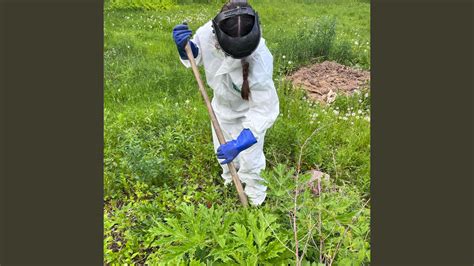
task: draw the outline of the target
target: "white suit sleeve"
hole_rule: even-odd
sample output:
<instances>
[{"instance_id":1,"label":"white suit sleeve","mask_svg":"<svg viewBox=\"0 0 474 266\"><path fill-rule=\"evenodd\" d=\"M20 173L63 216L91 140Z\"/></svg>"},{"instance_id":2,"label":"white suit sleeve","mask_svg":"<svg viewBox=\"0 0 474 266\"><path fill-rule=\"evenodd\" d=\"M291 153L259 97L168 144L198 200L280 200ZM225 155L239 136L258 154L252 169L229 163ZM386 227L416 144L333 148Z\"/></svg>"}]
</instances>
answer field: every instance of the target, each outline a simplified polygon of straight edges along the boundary
<instances>
[{"instance_id":1,"label":"white suit sleeve","mask_svg":"<svg viewBox=\"0 0 474 266\"><path fill-rule=\"evenodd\" d=\"M266 130L272 126L279 114L279 102L277 93L272 79L268 79L264 82L255 84L251 87L251 91L249 99L249 110L246 114L243 123L243 127L250 129L258 141L266 132Z\"/></svg>"},{"instance_id":2,"label":"white suit sleeve","mask_svg":"<svg viewBox=\"0 0 474 266\"><path fill-rule=\"evenodd\" d=\"M198 66L202 64L202 53L201 46L199 38L199 33L200 31L198 30L191 40L197 47L198 49L198 55L195 59L196 65ZM181 62L188 68L192 67L191 66L191 64L189 60L184 60L179 57Z\"/></svg>"}]
</instances>

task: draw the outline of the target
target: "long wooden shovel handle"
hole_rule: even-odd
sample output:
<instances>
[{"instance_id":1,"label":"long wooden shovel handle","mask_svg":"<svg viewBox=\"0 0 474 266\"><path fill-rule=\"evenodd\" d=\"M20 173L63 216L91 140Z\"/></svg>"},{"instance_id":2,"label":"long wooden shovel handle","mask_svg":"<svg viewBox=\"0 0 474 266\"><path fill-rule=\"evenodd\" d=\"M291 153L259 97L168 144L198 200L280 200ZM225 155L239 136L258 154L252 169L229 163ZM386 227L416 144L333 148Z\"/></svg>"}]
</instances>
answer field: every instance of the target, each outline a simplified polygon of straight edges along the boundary
<instances>
[{"instance_id":1,"label":"long wooden shovel handle","mask_svg":"<svg viewBox=\"0 0 474 266\"><path fill-rule=\"evenodd\" d=\"M185 50L189 60L192 67L193 72L198 84L200 92L206 104L208 112L210 117L216 134L220 144L225 144L226 142L219 124L212 107L206 91L197 66L190 46L188 41L185 47ZM248 207L248 201L239 178L235 167L233 162L227 163L233 181L238 193L241 202L244 207Z\"/></svg>"}]
</instances>

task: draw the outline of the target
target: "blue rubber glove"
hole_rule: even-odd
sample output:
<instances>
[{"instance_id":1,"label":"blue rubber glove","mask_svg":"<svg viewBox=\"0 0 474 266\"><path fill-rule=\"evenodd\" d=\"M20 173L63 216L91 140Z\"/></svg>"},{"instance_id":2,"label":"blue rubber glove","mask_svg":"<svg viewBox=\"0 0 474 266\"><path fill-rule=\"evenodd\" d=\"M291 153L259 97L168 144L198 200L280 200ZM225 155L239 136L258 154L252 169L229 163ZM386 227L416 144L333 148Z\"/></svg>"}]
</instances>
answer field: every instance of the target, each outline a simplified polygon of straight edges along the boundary
<instances>
[{"instance_id":1,"label":"blue rubber glove","mask_svg":"<svg viewBox=\"0 0 474 266\"><path fill-rule=\"evenodd\" d=\"M233 140L221 145L217 150L217 157L220 159L226 159L220 163L225 164L229 163L242 151L250 147L258 141L255 138L250 129L243 129L239 135L236 140Z\"/></svg>"},{"instance_id":2,"label":"blue rubber glove","mask_svg":"<svg viewBox=\"0 0 474 266\"><path fill-rule=\"evenodd\" d=\"M179 24L174 27L172 32L173 38L177 46L178 51L180 56L183 60L187 60L188 59L187 55L185 51L185 46L192 34L192 32L187 25L183 24ZM194 58L196 58L198 54L198 49L196 45L191 41L189 41Z\"/></svg>"}]
</instances>

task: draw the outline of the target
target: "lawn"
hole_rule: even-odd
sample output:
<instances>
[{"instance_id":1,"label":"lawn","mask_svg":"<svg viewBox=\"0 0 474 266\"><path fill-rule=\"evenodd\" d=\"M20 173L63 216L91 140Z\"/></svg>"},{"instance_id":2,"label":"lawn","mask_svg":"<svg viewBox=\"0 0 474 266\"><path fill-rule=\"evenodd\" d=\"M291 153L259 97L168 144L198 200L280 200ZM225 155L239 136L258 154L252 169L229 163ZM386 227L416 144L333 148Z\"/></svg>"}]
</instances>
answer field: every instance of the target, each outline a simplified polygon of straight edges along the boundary
<instances>
[{"instance_id":1,"label":"lawn","mask_svg":"<svg viewBox=\"0 0 474 266\"><path fill-rule=\"evenodd\" d=\"M325 60L332 60L352 67L370 70L370 5L367 1L333 0L306 1L256 0L250 2L260 15L263 35L274 58L274 80L280 100L280 116L266 135L265 151L267 166L263 174L269 188L267 201L262 207L245 209L241 207L234 187L224 187L220 174L221 169L213 153L210 122L191 70L181 65L171 34L173 26L186 20L193 31L213 17L222 5L220 1L181 1L109 0L105 2L104 21L104 198L104 255L106 264L233 265L281 265L296 264L296 256L303 265L368 265L370 261L370 90L364 89L350 97L340 95L330 106L309 101L302 89L293 87L284 77L299 67ZM329 179L321 179L320 191L314 192L310 169L316 169L330 175Z\"/></svg>"}]
</instances>

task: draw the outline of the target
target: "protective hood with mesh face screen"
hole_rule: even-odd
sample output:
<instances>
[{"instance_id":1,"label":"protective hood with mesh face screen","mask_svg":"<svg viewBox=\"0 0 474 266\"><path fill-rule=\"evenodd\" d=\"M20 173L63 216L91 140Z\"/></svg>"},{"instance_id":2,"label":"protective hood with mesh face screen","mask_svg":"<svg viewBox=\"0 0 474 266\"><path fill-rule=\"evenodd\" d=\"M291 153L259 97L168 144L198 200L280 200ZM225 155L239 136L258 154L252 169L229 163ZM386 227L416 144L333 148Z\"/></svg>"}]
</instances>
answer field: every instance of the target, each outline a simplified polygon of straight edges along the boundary
<instances>
[{"instance_id":1,"label":"protective hood with mesh face screen","mask_svg":"<svg viewBox=\"0 0 474 266\"><path fill-rule=\"evenodd\" d=\"M227 56L228 55L236 59L240 59L249 56L257 48L260 41L261 34L258 15L251 7L238 7L237 8L221 12L212 20L213 28L220 46ZM246 34L242 36L238 36L234 37L227 34L221 27L222 22L237 16L249 16L253 17L254 21L252 29Z\"/></svg>"}]
</instances>

